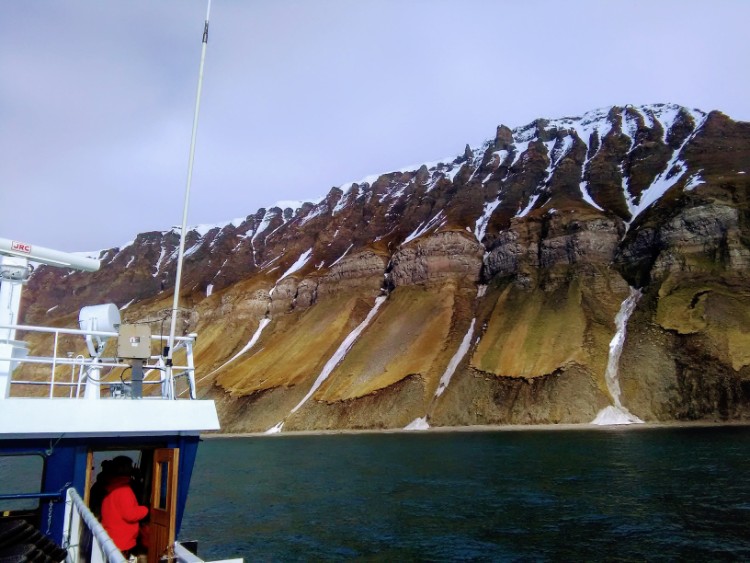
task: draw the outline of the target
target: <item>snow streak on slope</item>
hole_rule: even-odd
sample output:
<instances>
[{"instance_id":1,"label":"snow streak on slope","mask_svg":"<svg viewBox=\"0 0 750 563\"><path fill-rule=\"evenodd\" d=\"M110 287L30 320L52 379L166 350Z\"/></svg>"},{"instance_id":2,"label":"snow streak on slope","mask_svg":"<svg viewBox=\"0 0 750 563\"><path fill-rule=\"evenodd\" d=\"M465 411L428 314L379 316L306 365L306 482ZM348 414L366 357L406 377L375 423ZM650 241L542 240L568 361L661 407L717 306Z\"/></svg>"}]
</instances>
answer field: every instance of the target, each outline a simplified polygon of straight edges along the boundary
<instances>
[{"instance_id":1,"label":"snow streak on slope","mask_svg":"<svg viewBox=\"0 0 750 563\"><path fill-rule=\"evenodd\" d=\"M251 349L258 341L263 331L272 320L264 317L260 322L258 327L248 342L240 351L220 366L195 382L196 388L198 383L199 383L215 374L224 368ZM188 390L184 390L180 395L182 395Z\"/></svg>"},{"instance_id":2,"label":"snow streak on slope","mask_svg":"<svg viewBox=\"0 0 750 563\"><path fill-rule=\"evenodd\" d=\"M251 338L244 347L231 358L211 373L215 373L222 369L244 354L256 344L265 328L272 320L264 317L260 322L258 327Z\"/></svg>"},{"instance_id":3,"label":"snow streak on slope","mask_svg":"<svg viewBox=\"0 0 750 563\"><path fill-rule=\"evenodd\" d=\"M441 377L433 398L433 404L436 399L439 398L448 386L458 366L469 350L471 346L477 318L473 318L471 322L468 330L458 348L449 362L444 372ZM427 420L428 415L414 420L403 429L408 430L425 430L431 428ZM484 297L487 287L486 285L479 285L477 293L477 299ZM428 406L428 414L430 410Z\"/></svg>"},{"instance_id":4,"label":"snow streak on slope","mask_svg":"<svg viewBox=\"0 0 750 563\"><path fill-rule=\"evenodd\" d=\"M329 210L325 202L322 202L317 205L313 207L309 213L304 217L300 220L299 226L301 227L308 223L317 217L327 214Z\"/></svg>"},{"instance_id":5,"label":"snow streak on slope","mask_svg":"<svg viewBox=\"0 0 750 563\"><path fill-rule=\"evenodd\" d=\"M270 225L272 219L278 215L276 211L267 210L263 217L260 224L255 231L251 239L251 243L254 243L258 236L266 231Z\"/></svg>"},{"instance_id":6,"label":"snow streak on slope","mask_svg":"<svg viewBox=\"0 0 750 563\"><path fill-rule=\"evenodd\" d=\"M557 163L555 161L553 157L553 149L557 141L554 140L543 143L546 149L549 162L547 167L545 171L545 175L544 179L540 185L544 187L551 177L553 170Z\"/></svg>"},{"instance_id":7,"label":"snow streak on slope","mask_svg":"<svg viewBox=\"0 0 750 563\"><path fill-rule=\"evenodd\" d=\"M553 148L550 154L550 160L553 161L552 168L555 168L570 151L573 146L573 139L569 134L562 139L562 145L556 149L554 149L554 143Z\"/></svg>"},{"instance_id":8,"label":"snow streak on slope","mask_svg":"<svg viewBox=\"0 0 750 563\"><path fill-rule=\"evenodd\" d=\"M630 153L634 148L636 141L636 136L638 128L638 120L625 109L622 114L622 132L630 138L630 146L627 153Z\"/></svg>"},{"instance_id":9,"label":"snow streak on slope","mask_svg":"<svg viewBox=\"0 0 750 563\"><path fill-rule=\"evenodd\" d=\"M534 194L529 200L526 207L518 212L514 217L520 218L525 217L531 210L536 202L540 198L539 194Z\"/></svg>"},{"instance_id":10,"label":"snow streak on slope","mask_svg":"<svg viewBox=\"0 0 750 563\"><path fill-rule=\"evenodd\" d=\"M604 211L604 209L597 204L593 199L589 193L587 187L589 182L582 180L579 184L579 188L584 201L593 207L594 207L600 211Z\"/></svg>"},{"instance_id":11,"label":"snow streak on slope","mask_svg":"<svg viewBox=\"0 0 750 563\"><path fill-rule=\"evenodd\" d=\"M501 201L501 197L496 200L497 201L485 203L483 213L476 221L474 232L477 241L481 243L486 233L486 230L493 212L497 208Z\"/></svg>"},{"instance_id":12,"label":"snow streak on slope","mask_svg":"<svg viewBox=\"0 0 750 563\"><path fill-rule=\"evenodd\" d=\"M166 249L163 243L162 242L161 247L160 255L156 263L152 277L157 277L159 273L161 266L163 260L166 254Z\"/></svg>"},{"instance_id":13,"label":"snow streak on slope","mask_svg":"<svg viewBox=\"0 0 750 563\"><path fill-rule=\"evenodd\" d=\"M548 124L548 128L567 129L575 131L579 139L585 143L590 148L592 135L596 132L599 142L599 150L601 147L601 142L609 133L612 129L612 125L607 118L613 107L607 107L587 112L580 117L570 117L552 120ZM591 159L595 156L596 153L591 156Z\"/></svg>"},{"instance_id":14,"label":"snow streak on slope","mask_svg":"<svg viewBox=\"0 0 750 563\"><path fill-rule=\"evenodd\" d=\"M635 148L640 116L643 120L643 125L652 128L658 125L662 128L662 141L666 144L669 133L682 110L690 115L696 125L692 133L673 154L665 169L638 198L634 198L629 191L629 177L624 173L623 164L620 164L623 195L633 219L660 198L681 179L687 167L679 158L683 148L696 134L705 120L706 114L699 110L683 108L674 104L653 104L642 106L628 106L619 110L619 114L613 114L614 108L610 107L588 112L582 116L550 120L545 125L545 130L556 130L565 129L574 130L576 135L588 146L579 187L583 200L597 209L604 211L593 199L588 191L588 183L585 177L590 162L600 151L605 137L612 131L613 125L610 121L619 115L623 134L630 138L628 154ZM527 144L537 138L531 125L513 130L514 137ZM547 170L548 180L562 157L555 156ZM595 132L598 139L598 146L594 152L591 147L592 137ZM527 208L517 216L523 216L531 209ZM690 187L697 185L697 180Z\"/></svg>"},{"instance_id":15,"label":"snow streak on slope","mask_svg":"<svg viewBox=\"0 0 750 563\"><path fill-rule=\"evenodd\" d=\"M612 125L608 117L613 107L608 107L588 112L580 117L572 117L553 120L548 123L548 128L574 131L576 136L587 146L585 159L581 169L581 179L579 183L579 187L583 200L590 205L603 212L603 210L593 199L588 191L588 181L584 179L589 163L598 153L601 148L603 139L612 131ZM560 155L555 160L554 166L556 167L564 156L571 150L574 142L572 136L568 135L564 139L564 145ZM591 147L593 138L596 138L598 143L596 150L592 154Z\"/></svg>"},{"instance_id":16,"label":"snow streak on slope","mask_svg":"<svg viewBox=\"0 0 750 563\"><path fill-rule=\"evenodd\" d=\"M453 182L455 177L460 171L463 167L465 165L461 164L455 164L446 174L445 178L451 182Z\"/></svg>"},{"instance_id":17,"label":"snow streak on slope","mask_svg":"<svg viewBox=\"0 0 750 563\"><path fill-rule=\"evenodd\" d=\"M693 191L696 187L705 183L701 176L702 169L691 176L684 188L685 191Z\"/></svg>"},{"instance_id":18,"label":"snow streak on slope","mask_svg":"<svg viewBox=\"0 0 750 563\"><path fill-rule=\"evenodd\" d=\"M675 122L680 112L680 106L673 104L658 104L642 106L644 110L653 113L662 127L663 131L662 141L666 143L668 134Z\"/></svg>"},{"instance_id":19,"label":"snow streak on slope","mask_svg":"<svg viewBox=\"0 0 750 563\"><path fill-rule=\"evenodd\" d=\"M622 404L618 373L619 363L626 335L628 321L641 295L639 290L630 287L630 294L623 302L615 318L616 332L610 343L608 363L605 375L606 383L614 404L605 408L600 412L592 423L598 425L610 425L642 423L643 421L631 413Z\"/></svg>"},{"instance_id":20,"label":"snow streak on slope","mask_svg":"<svg viewBox=\"0 0 750 563\"><path fill-rule=\"evenodd\" d=\"M656 177L652 183L641 195L637 203L631 202L630 198L626 198L631 216L630 224L640 214L647 208L662 197L665 193L679 181L687 170L687 165L680 158L683 149L694 137L700 129L705 121L705 117L699 122L697 122L695 129L685 140L677 150L673 151L672 157L662 172Z\"/></svg>"},{"instance_id":21,"label":"snow streak on slope","mask_svg":"<svg viewBox=\"0 0 750 563\"><path fill-rule=\"evenodd\" d=\"M527 140L522 142L515 142L515 153L514 158L511 164L511 168L520 160L523 154L525 154L528 149L529 143Z\"/></svg>"},{"instance_id":22,"label":"snow streak on slope","mask_svg":"<svg viewBox=\"0 0 750 563\"><path fill-rule=\"evenodd\" d=\"M379 296L376 299L373 307L366 317L344 340L333 355L324 366L321 372L316 379L312 387L299 403L291 410L290 415L296 412L306 403L329 376L335 368L345 357L348 352L364 330L370 323L377 313L379 309L388 296ZM281 431L283 427L284 421L282 421L267 431L266 433L276 433Z\"/></svg>"},{"instance_id":23,"label":"snow streak on slope","mask_svg":"<svg viewBox=\"0 0 750 563\"><path fill-rule=\"evenodd\" d=\"M312 253L312 247L300 255L296 262L277 280L277 284L282 280L292 274L298 271L305 266L309 259Z\"/></svg>"},{"instance_id":24,"label":"snow streak on slope","mask_svg":"<svg viewBox=\"0 0 750 563\"><path fill-rule=\"evenodd\" d=\"M582 166L581 173L581 179L579 183L579 187L583 200L590 205L601 211L605 210L597 204L593 199L588 190L588 182L585 178L585 174L587 170L590 160L587 156ZM588 156L588 150L587 153Z\"/></svg>"},{"instance_id":25,"label":"snow streak on slope","mask_svg":"<svg viewBox=\"0 0 750 563\"><path fill-rule=\"evenodd\" d=\"M443 212L442 210L431 219L425 223L421 223L412 233L408 235L402 243L402 245L406 244L411 241L421 236L433 228L435 228L443 217Z\"/></svg>"},{"instance_id":26,"label":"snow streak on slope","mask_svg":"<svg viewBox=\"0 0 750 563\"><path fill-rule=\"evenodd\" d=\"M358 189L351 192L347 192L343 193L337 203L332 212L334 216L344 209L350 202L355 200L358 197L359 191Z\"/></svg>"},{"instance_id":27,"label":"snow streak on slope","mask_svg":"<svg viewBox=\"0 0 750 563\"><path fill-rule=\"evenodd\" d=\"M439 397L447 387L457 367L468 351L470 347L475 328L476 318L473 318L471 322L470 326L461 343L458 349L450 361L440 380L439 385L434 396Z\"/></svg>"},{"instance_id":28,"label":"snow streak on slope","mask_svg":"<svg viewBox=\"0 0 750 563\"><path fill-rule=\"evenodd\" d=\"M471 346L476 322L476 317L471 322L470 326L456 352L449 362L449 363L440 379L438 387L435 392L433 401L442 395L454 374L456 369L465 356ZM427 420L428 414L423 417L417 418L404 427L404 430L428 430L430 426ZM486 288L487 286L479 286Z\"/></svg>"},{"instance_id":29,"label":"snow streak on slope","mask_svg":"<svg viewBox=\"0 0 750 563\"><path fill-rule=\"evenodd\" d=\"M314 393L327 378L333 370L344 358L361 333L370 323L377 313L380 307L386 300L387 296L380 296L375 300L375 304L364 320L349 334L326 364L306 396L292 409L292 413L296 412Z\"/></svg>"},{"instance_id":30,"label":"snow streak on slope","mask_svg":"<svg viewBox=\"0 0 750 563\"><path fill-rule=\"evenodd\" d=\"M340 257L337 258L330 266L330 268L334 266L344 258L352 248L354 245L354 243L351 243Z\"/></svg>"}]
</instances>

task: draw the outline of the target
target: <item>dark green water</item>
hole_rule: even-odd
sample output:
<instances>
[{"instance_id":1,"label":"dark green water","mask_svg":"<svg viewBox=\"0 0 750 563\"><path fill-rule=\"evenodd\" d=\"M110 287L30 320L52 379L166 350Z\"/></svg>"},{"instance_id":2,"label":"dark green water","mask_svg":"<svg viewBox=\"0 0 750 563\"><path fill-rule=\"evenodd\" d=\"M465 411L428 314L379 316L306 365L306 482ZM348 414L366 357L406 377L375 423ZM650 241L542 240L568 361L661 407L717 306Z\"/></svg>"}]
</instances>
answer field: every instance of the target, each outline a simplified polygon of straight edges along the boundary
<instances>
[{"instance_id":1,"label":"dark green water","mask_svg":"<svg viewBox=\"0 0 750 563\"><path fill-rule=\"evenodd\" d=\"M426 433L208 439L201 445L181 537L200 539L200 554L206 558L245 557L247 561L367 560L380 561L425 560L429 561L678 560L750 560L750 428L716 428Z\"/></svg>"}]
</instances>

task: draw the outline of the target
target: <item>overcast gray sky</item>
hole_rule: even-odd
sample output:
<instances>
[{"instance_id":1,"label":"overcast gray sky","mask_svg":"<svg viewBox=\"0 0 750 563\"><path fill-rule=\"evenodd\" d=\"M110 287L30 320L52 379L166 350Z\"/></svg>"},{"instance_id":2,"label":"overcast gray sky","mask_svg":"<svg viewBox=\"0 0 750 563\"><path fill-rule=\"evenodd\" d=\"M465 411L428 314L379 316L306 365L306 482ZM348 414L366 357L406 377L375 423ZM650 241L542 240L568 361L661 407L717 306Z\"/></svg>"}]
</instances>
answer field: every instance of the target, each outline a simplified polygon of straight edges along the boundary
<instances>
[{"instance_id":1,"label":"overcast gray sky","mask_svg":"<svg viewBox=\"0 0 750 563\"><path fill-rule=\"evenodd\" d=\"M474 146L493 135L497 125L520 126L536 118L572 116L603 106L671 102L706 110L719 109L736 119L749 121L750 2L743 0L544 1L434 0L213 0L189 219L189 224L216 223L247 215L281 200L303 200L323 196L330 188L372 174L461 153L466 142ZM0 0L0 236L69 251L116 247L143 231L164 230L180 223L206 0Z\"/></svg>"}]
</instances>

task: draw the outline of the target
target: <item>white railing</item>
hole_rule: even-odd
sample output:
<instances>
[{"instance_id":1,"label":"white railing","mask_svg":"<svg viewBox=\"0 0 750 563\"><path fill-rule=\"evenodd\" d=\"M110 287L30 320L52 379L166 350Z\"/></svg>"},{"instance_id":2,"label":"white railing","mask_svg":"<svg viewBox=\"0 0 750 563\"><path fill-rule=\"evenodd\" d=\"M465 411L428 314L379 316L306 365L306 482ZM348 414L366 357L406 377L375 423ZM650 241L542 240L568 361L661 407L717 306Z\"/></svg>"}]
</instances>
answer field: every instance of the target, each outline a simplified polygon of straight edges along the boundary
<instances>
[{"instance_id":1,"label":"white railing","mask_svg":"<svg viewBox=\"0 0 750 563\"><path fill-rule=\"evenodd\" d=\"M119 337L117 333L66 328L45 327L28 325L0 325L0 332L4 329L29 333L48 334L53 336L50 354L41 356L27 356L24 343L16 341L0 341L0 363L11 366L10 372L19 364L41 364L50 366L48 379L13 379L12 372L7 376L9 385L18 390L21 386L48 386L50 399L54 397L56 388L67 388L69 392L63 394L70 398L80 398L87 385L98 387L109 387L112 398L127 394L128 384L120 380L105 379L107 374L102 375L104 371L111 372L116 369L128 370L132 365L116 357L87 357L82 354L75 355L71 352L60 353L60 336L79 336L106 340ZM162 390L155 398L173 399L177 397L176 384L180 379L185 379L190 398L195 398L195 372L193 347L196 335L192 334L188 336L176 337L175 351L185 350L184 365L173 365L169 370L162 355L152 355L143 365L143 386L160 385ZM159 348L169 338L165 335L152 335L150 340L159 342ZM58 368L70 367L70 375L61 377Z\"/></svg>"},{"instance_id":2,"label":"white railing","mask_svg":"<svg viewBox=\"0 0 750 563\"><path fill-rule=\"evenodd\" d=\"M88 508L74 488L70 487L67 491L66 504L66 515L63 533L64 547L68 552L65 563L78 563L82 561L87 561L91 563L123 563L127 561L94 515ZM82 539L90 537L90 543Z\"/></svg>"},{"instance_id":3,"label":"white railing","mask_svg":"<svg viewBox=\"0 0 750 563\"><path fill-rule=\"evenodd\" d=\"M67 491L66 502L66 515L63 533L64 543L63 547L67 550L66 563L129 563L119 550L96 517L89 509L74 488L70 487ZM205 563L203 559L187 550L179 541L174 543L174 553L170 560L176 563ZM243 563L243 558L237 558L212 563Z\"/></svg>"}]
</instances>

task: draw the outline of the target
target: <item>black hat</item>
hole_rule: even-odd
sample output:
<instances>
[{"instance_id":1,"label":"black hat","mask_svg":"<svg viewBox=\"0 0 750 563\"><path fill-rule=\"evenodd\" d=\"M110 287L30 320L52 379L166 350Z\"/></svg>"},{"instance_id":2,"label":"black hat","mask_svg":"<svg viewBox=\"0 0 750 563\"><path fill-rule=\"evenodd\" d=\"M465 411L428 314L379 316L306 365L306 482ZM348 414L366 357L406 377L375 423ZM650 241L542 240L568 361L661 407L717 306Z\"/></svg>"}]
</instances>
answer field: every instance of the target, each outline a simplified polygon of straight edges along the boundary
<instances>
[{"instance_id":1,"label":"black hat","mask_svg":"<svg viewBox=\"0 0 750 563\"><path fill-rule=\"evenodd\" d=\"M112 472L116 475L130 475L132 471L133 463L132 459L127 456L117 456L112 460L111 467Z\"/></svg>"}]
</instances>

